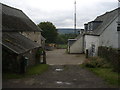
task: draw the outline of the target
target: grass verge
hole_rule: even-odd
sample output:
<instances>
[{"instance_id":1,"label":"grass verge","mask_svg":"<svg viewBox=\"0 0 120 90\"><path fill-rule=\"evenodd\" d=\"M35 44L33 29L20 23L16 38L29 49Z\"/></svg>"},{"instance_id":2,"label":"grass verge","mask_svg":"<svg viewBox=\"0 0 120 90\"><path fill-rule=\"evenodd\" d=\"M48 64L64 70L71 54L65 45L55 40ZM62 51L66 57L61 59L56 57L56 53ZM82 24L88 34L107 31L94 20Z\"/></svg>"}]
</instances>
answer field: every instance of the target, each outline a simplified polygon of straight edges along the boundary
<instances>
[{"instance_id":1,"label":"grass verge","mask_svg":"<svg viewBox=\"0 0 120 90\"><path fill-rule=\"evenodd\" d=\"M112 69L108 68L89 68L89 70L91 70L93 72L97 75L103 78L108 84L116 86L120 86L120 80L119 82L120 76L119 77L120 74L117 73L112 71Z\"/></svg>"},{"instance_id":2,"label":"grass verge","mask_svg":"<svg viewBox=\"0 0 120 90\"><path fill-rule=\"evenodd\" d=\"M104 79L109 86L114 87L120 87L120 74L116 72L113 72L112 68L92 68L84 67L82 64L81 67L85 68L91 71L97 75L98 76Z\"/></svg>"},{"instance_id":3,"label":"grass verge","mask_svg":"<svg viewBox=\"0 0 120 90\"><path fill-rule=\"evenodd\" d=\"M45 64L40 64L38 65L32 66L28 68L25 74L21 74L9 73L3 73L3 79L16 79L28 77L34 75L42 74L44 72L48 70L49 65Z\"/></svg>"}]
</instances>

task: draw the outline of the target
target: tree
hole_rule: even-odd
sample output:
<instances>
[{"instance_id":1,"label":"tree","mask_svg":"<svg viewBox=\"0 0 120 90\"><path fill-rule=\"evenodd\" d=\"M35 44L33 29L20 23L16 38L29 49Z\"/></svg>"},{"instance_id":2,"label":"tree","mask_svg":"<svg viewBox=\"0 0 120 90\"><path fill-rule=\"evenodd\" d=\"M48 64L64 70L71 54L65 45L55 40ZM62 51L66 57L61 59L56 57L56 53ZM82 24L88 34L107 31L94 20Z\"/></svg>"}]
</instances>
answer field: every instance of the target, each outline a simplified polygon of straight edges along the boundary
<instances>
[{"instance_id":1,"label":"tree","mask_svg":"<svg viewBox=\"0 0 120 90\"><path fill-rule=\"evenodd\" d=\"M43 37L47 38L46 39L46 43L55 43L56 42L57 34L58 36L57 30L55 26L56 25L54 25L50 22L42 22L37 25L43 30L42 33Z\"/></svg>"},{"instance_id":2,"label":"tree","mask_svg":"<svg viewBox=\"0 0 120 90\"><path fill-rule=\"evenodd\" d=\"M59 34L56 41L57 44L67 44L68 40L69 39L73 39L77 36L74 34Z\"/></svg>"}]
</instances>

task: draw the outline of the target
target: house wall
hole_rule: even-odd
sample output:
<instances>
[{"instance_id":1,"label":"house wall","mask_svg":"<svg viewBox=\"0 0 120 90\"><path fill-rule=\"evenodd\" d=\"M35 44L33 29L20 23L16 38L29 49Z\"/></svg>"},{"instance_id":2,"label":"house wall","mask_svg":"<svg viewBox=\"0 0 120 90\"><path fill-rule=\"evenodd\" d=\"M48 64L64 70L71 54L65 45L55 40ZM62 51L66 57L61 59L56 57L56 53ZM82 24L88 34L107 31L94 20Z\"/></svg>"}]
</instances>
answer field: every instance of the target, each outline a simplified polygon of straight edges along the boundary
<instances>
[{"instance_id":1,"label":"house wall","mask_svg":"<svg viewBox=\"0 0 120 90\"><path fill-rule=\"evenodd\" d=\"M42 46L41 43L41 32L22 32L21 34L25 36L33 41L38 43L41 47Z\"/></svg>"},{"instance_id":2,"label":"house wall","mask_svg":"<svg viewBox=\"0 0 120 90\"><path fill-rule=\"evenodd\" d=\"M83 37L80 38L76 41L70 46L70 53L83 53Z\"/></svg>"},{"instance_id":3,"label":"house wall","mask_svg":"<svg viewBox=\"0 0 120 90\"><path fill-rule=\"evenodd\" d=\"M45 48L45 40L41 40L42 48Z\"/></svg>"},{"instance_id":4,"label":"house wall","mask_svg":"<svg viewBox=\"0 0 120 90\"><path fill-rule=\"evenodd\" d=\"M84 38L84 51L86 54L86 49L88 49L89 55L93 54L93 56L96 56L97 54L99 43L99 36L85 35ZM91 51L92 49L92 45L95 45L95 51L94 52L96 53L92 53Z\"/></svg>"},{"instance_id":5,"label":"house wall","mask_svg":"<svg viewBox=\"0 0 120 90\"><path fill-rule=\"evenodd\" d=\"M120 50L120 31L118 31L118 47Z\"/></svg>"},{"instance_id":6,"label":"house wall","mask_svg":"<svg viewBox=\"0 0 120 90\"><path fill-rule=\"evenodd\" d=\"M111 46L113 48L118 48L118 37L117 24L118 18L114 20L104 31L100 36L100 43L99 41L100 45L101 46L109 46L107 47Z\"/></svg>"}]
</instances>

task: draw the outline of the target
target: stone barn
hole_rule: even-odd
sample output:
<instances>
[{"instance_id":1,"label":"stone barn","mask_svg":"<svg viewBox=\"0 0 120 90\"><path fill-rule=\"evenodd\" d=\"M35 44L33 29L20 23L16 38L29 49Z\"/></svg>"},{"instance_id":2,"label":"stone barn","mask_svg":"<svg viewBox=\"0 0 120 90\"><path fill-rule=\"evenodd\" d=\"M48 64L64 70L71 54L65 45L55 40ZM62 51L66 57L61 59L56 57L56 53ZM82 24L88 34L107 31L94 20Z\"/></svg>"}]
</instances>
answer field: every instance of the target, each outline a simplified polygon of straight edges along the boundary
<instances>
[{"instance_id":1,"label":"stone barn","mask_svg":"<svg viewBox=\"0 0 120 90\"><path fill-rule=\"evenodd\" d=\"M26 70L24 69L28 66L35 65L36 63L40 63L40 56L39 58L40 53L39 53L41 49L42 48L42 44L41 40L42 40L41 32L42 30L21 10L5 5L0 3L2 7L1 6L2 13L0 13L1 16L2 14L2 25L0 22L0 26L2 26L2 39L3 39L1 43L3 47L3 66L4 72L7 68L7 71L11 70L15 72L21 72L21 70ZM44 40L43 43L45 43ZM44 49L44 48L42 49L43 51ZM7 66L4 66L5 65Z\"/></svg>"}]
</instances>

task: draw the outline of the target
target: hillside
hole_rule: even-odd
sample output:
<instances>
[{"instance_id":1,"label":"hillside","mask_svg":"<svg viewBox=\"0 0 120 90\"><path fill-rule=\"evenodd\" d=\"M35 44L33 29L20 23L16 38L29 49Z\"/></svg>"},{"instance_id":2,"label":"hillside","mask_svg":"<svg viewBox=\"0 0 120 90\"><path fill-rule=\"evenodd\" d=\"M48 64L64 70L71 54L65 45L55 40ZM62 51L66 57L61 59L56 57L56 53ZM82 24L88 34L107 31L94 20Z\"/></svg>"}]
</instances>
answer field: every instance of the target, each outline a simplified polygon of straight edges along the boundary
<instances>
[{"instance_id":1,"label":"hillside","mask_svg":"<svg viewBox=\"0 0 120 90\"><path fill-rule=\"evenodd\" d=\"M57 28L59 34L67 34L74 33L74 29L70 28ZM76 32L79 33L80 29L76 29Z\"/></svg>"}]
</instances>

